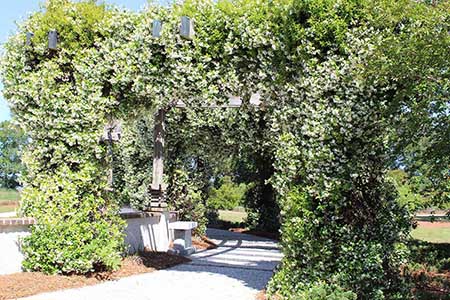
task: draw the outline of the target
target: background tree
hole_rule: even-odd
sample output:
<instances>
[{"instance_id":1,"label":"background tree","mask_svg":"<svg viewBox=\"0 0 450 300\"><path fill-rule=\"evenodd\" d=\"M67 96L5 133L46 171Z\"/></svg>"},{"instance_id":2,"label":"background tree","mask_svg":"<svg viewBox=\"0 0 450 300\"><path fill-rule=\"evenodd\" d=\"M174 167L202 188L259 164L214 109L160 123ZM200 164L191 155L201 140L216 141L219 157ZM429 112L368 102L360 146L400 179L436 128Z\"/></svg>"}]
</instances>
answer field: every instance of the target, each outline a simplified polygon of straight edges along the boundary
<instances>
[{"instance_id":1,"label":"background tree","mask_svg":"<svg viewBox=\"0 0 450 300\"><path fill-rule=\"evenodd\" d=\"M219 209L231 210L239 206L242 206L245 193L247 189L246 185L242 183L241 184L237 184L233 182L231 176L225 176L217 182L218 188L212 187L209 192L209 197L207 202L207 206L212 208Z\"/></svg>"},{"instance_id":2,"label":"background tree","mask_svg":"<svg viewBox=\"0 0 450 300\"><path fill-rule=\"evenodd\" d=\"M27 137L20 127L16 126L10 121L4 121L0 123L0 187L7 188L16 188L19 184L19 179L20 175L25 169L21 161L21 153L27 141Z\"/></svg>"},{"instance_id":3,"label":"background tree","mask_svg":"<svg viewBox=\"0 0 450 300\"><path fill-rule=\"evenodd\" d=\"M424 193L423 188L420 184L417 179L420 176L415 176L412 179L405 170L398 169L388 171L388 177L392 179L397 190L398 194L398 200L400 204L408 208L408 209L412 214L418 210L428 208L431 204L430 198L423 196Z\"/></svg>"},{"instance_id":4,"label":"background tree","mask_svg":"<svg viewBox=\"0 0 450 300\"><path fill-rule=\"evenodd\" d=\"M450 36L447 29L450 22L450 1L424 1L425 3L412 3L408 1L383 1L379 3L373 2L369 7L377 10L383 5L387 8L377 15L371 15L371 22L375 28L384 29L382 46L377 49L377 58L371 62L369 71L389 82L389 107L386 111L386 116L392 122L387 129L390 133L389 140L392 150L388 157L394 167L403 167L413 181L420 182L418 192L431 200L430 205L445 207L450 203L450 97L449 53ZM390 26L390 31L385 29Z\"/></svg>"}]
</instances>

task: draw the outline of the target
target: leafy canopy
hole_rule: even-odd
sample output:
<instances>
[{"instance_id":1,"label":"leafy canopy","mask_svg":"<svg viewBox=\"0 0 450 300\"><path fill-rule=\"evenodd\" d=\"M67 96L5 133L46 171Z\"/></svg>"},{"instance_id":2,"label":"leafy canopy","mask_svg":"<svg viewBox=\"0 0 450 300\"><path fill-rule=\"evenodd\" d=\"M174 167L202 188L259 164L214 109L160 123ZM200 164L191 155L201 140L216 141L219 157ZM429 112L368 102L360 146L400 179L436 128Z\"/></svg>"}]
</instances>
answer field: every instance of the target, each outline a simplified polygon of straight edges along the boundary
<instances>
[{"instance_id":1,"label":"leafy canopy","mask_svg":"<svg viewBox=\"0 0 450 300\"><path fill-rule=\"evenodd\" d=\"M212 131L205 135L199 133L215 124L225 132L226 145L236 145L259 157L259 187L253 195L273 194L281 211L283 259L282 265L270 284L269 292L290 300L306 295L332 296L339 299L399 299L408 297L408 288L400 277L399 268L405 261L402 245L410 230L410 220L406 210L399 206L394 188L385 178L387 167L391 165L398 149L413 141L412 129L419 116L435 117L427 108L445 106L445 92L448 85L449 5L447 0L436 6L405 0L395 1L317 0L311 1L263 0L210 1L194 0L166 8L150 5L144 12L132 13L108 8L91 2L50 1L47 11L33 15L7 43L2 68L5 95L18 119L32 139L24 159L28 171L24 196L24 212L37 217L40 223L25 242L26 264L28 269L56 272L86 272L100 266L115 267L121 250L121 223L117 215L117 202L106 188L108 161L106 146L98 143L104 124L112 118L128 119L181 99L189 107L183 112L171 114L168 121L174 153L192 153L188 143L209 144L208 152L216 151ZM169 164L171 193L187 200L186 212L201 217L201 197L184 170L179 169L174 159ZM229 94L242 96L245 103L238 113L202 112L202 104L225 103ZM181 15L187 15L195 21L196 37L191 42L180 37L178 28ZM51 28L59 29L61 41L57 52L46 49L45 32ZM151 24L156 18L164 23L161 39L151 39ZM262 108L250 107L248 100L256 90L264 101ZM37 33L31 46L25 46L25 33L29 30ZM199 170L205 170L202 159L195 159ZM139 185L144 196L146 187L141 178ZM128 157L137 155L134 149ZM56 233L63 232L64 240Z\"/></svg>"}]
</instances>

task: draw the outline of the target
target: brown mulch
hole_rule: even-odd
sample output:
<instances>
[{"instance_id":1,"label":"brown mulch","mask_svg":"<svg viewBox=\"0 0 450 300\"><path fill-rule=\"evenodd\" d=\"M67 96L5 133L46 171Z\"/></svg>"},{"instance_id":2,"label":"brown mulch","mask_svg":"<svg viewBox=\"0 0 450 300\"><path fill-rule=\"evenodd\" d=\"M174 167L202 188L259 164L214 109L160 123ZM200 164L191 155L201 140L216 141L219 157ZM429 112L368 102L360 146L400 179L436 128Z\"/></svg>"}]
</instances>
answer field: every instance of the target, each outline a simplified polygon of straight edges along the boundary
<instances>
[{"instance_id":1,"label":"brown mulch","mask_svg":"<svg viewBox=\"0 0 450 300\"><path fill-rule=\"evenodd\" d=\"M410 274L411 278L415 284L415 287L411 290L415 294L426 294L435 297L432 299L449 299L447 298L450 294L450 285L449 287L450 279L450 272L438 273L425 270L419 270Z\"/></svg>"},{"instance_id":2,"label":"brown mulch","mask_svg":"<svg viewBox=\"0 0 450 300\"><path fill-rule=\"evenodd\" d=\"M7 206L18 207L19 203L16 201L0 201L0 206Z\"/></svg>"},{"instance_id":3,"label":"brown mulch","mask_svg":"<svg viewBox=\"0 0 450 300\"><path fill-rule=\"evenodd\" d=\"M269 232L265 231L249 230L245 228L230 228L229 231L247 234L253 235L261 237L275 240L279 241L280 240L280 236L279 233Z\"/></svg>"},{"instance_id":4,"label":"brown mulch","mask_svg":"<svg viewBox=\"0 0 450 300\"><path fill-rule=\"evenodd\" d=\"M131 256L124 259L119 270L111 272L101 272L84 275L73 275L69 276L57 275L48 275L38 272L27 272L0 276L0 300L20 298L46 292L72 288L77 288L85 286L94 285L109 280L116 280L121 278L144 273L149 273L158 270L167 268L190 261L190 259L181 256L171 255L166 253L150 252L146 252L136 256Z\"/></svg>"},{"instance_id":5,"label":"brown mulch","mask_svg":"<svg viewBox=\"0 0 450 300\"><path fill-rule=\"evenodd\" d=\"M418 227L431 228L450 228L450 222L433 222L421 221L417 221L417 225Z\"/></svg>"},{"instance_id":6,"label":"brown mulch","mask_svg":"<svg viewBox=\"0 0 450 300\"><path fill-rule=\"evenodd\" d=\"M218 246L212 241L206 237L193 237L192 239L192 243L194 247L198 250L205 250L216 249Z\"/></svg>"},{"instance_id":7,"label":"brown mulch","mask_svg":"<svg viewBox=\"0 0 450 300\"><path fill-rule=\"evenodd\" d=\"M264 290L259 291L257 294L255 299L258 300L267 300L266 293L267 292L263 289Z\"/></svg>"},{"instance_id":8,"label":"brown mulch","mask_svg":"<svg viewBox=\"0 0 450 300\"><path fill-rule=\"evenodd\" d=\"M204 236L193 236L192 239L192 247L193 245L196 250L205 250L216 249L218 246L212 241L206 237ZM172 249L174 246L173 242L174 241L170 242L169 247L170 248Z\"/></svg>"},{"instance_id":9,"label":"brown mulch","mask_svg":"<svg viewBox=\"0 0 450 300\"><path fill-rule=\"evenodd\" d=\"M257 294L255 299L258 300L267 300L269 299L266 293L266 290L264 289L260 291ZM270 299L273 300L281 300L281 297L278 295L272 295Z\"/></svg>"}]
</instances>

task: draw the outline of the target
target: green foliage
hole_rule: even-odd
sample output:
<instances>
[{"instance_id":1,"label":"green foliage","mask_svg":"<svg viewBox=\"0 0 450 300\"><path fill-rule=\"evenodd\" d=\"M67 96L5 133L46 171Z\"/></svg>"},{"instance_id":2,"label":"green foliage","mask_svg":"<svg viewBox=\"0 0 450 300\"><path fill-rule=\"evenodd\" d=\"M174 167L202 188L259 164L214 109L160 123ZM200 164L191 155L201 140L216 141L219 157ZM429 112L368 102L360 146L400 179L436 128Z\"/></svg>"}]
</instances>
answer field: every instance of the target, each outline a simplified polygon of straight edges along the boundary
<instances>
[{"instance_id":1,"label":"green foliage","mask_svg":"<svg viewBox=\"0 0 450 300\"><path fill-rule=\"evenodd\" d=\"M122 230L124 225L117 213L118 208L111 195L106 191L107 174L104 170L107 166L106 147L98 142L110 109L115 100L102 96L103 84L99 83L92 71L96 61L96 44L107 35L106 28L98 24L106 17L105 7L97 5L91 1L72 3L68 1L48 1L46 10L33 14L20 28L20 33L12 37L5 46L6 52L1 62L5 98L9 99L16 120L31 139L23 156L27 171L23 178L24 186L21 202L22 214L36 218L39 225L32 228L32 235L24 240L23 250L25 254L24 267L28 270L37 270L49 273L84 273L100 269L112 269L118 266L123 248ZM47 50L47 31L54 28L59 31L59 51ZM33 44L29 48L25 44L25 31L34 32Z\"/></svg>"},{"instance_id":2,"label":"green foliage","mask_svg":"<svg viewBox=\"0 0 450 300\"><path fill-rule=\"evenodd\" d=\"M327 284L323 282L318 282L320 283L315 283L310 286L306 287L300 294L296 296L293 300L356 300L357 296L354 292L344 290L338 286Z\"/></svg>"},{"instance_id":3,"label":"green foliage","mask_svg":"<svg viewBox=\"0 0 450 300\"><path fill-rule=\"evenodd\" d=\"M397 190L399 196L398 199L400 205L407 207L412 214L418 210L428 208L431 204L430 200L419 194L418 193L419 187L415 185L416 182L410 179L405 171L398 169L389 171L388 175L393 181L393 183Z\"/></svg>"},{"instance_id":4,"label":"green foliage","mask_svg":"<svg viewBox=\"0 0 450 300\"><path fill-rule=\"evenodd\" d=\"M59 42L62 49L69 51L79 51L84 48L92 46L99 34L105 34L99 25L102 20L111 16L104 4L97 4L96 1L90 0L77 2L73 2L69 0L51 0L46 3L43 10L32 15L25 28L33 32L32 42L34 46L33 54L38 55L36 59L43 59L46 53L47 39L49 30L56 30L59 35Z\"/></svg>"},{"instance_id":5,"label":"green foliage","mask_svg":"<svg viewBox=\"0 0 450 300\"><path fill-rule=\"evenodd\" d=\"M444 273L450 271L450 252L449 243L431 243L423 241L413 240L408 243L410 251L411 260L409 266L412 270L423 269L433 272L440 273Z\"/></svg>"},{"instance_id":6,"label":"green foliage","mask_svg":"<svg viewBox=\"0 0 450 300\"><path fill-rule=\"evenodd\" d=\"M24 238L23 245L25 260L23 265L26 270L33 271L40 271L51 274L58 273L66 274L85 273L101 270L117 269L120 263L123 246L122 242L124 222L117 216L117 205L105 199L102 195L105 187L97 181L96 167L92 165L85 165L77 172L73 172L66 166L56 170L54 176L42 178L32 186L27 186L23 191L23 202L21 208L25 215L37 216L39 224L32 227L31 236ZM92 188L93 183L97 183L96 188Z\"/></svg>"},{"instance_id":7,"label":"green foliage","mask_svg":"<svg viewBox=\"0 0 450 300\"><path fill-rule=\"evenodd\" d=\"M20 155L27 142L27 138L23 131L19 127L14 125L9 121L4 121L0 123L0 187L7 188L16 188L19 184L19 176L24 170L21 160Z\"/></svg>"},{"instance_id":8,"label":"green foliage","mask_svg":"<svg viewBox=\"0 0 450 300\"><path fill-rule=\"evenodd\" d=\"M195 233L202 236L206 234L206 226L207 222L205 205L203 204L200 192L196 188L196 186L192 184L187 172L180 170L175 170L171 178L168 194L172 208L178 212L180 220L185 221L194 221L198 222L198 226L195 230Z\"/></svg>"},{"instance_id":9,"label":"green foliage","mask_svg":"<svg viewBox=\"0 0 450 300\"><path fill-rule=\"evenodd\" d=\"M291 299L306 288L308 284L324 278L329 282L347 287L359 295L372 299L382 299L383 295L391 294L390 298L400 292L400 296L406 291L401 289L402 281L397 276L398 268L404 263L406 258L393 242L399 240L398 233L407 230L409 223L407 219L398 219L402 215L399 211L394 198L386 194L380 204L379 209L387 214L372 216L351 214L352 209L348 207L344 209L346 213L340 218L334 217L341 208L335 203L340 198L332 198L324 202L315 203L308 198L308 194L294 189L286 198L283 206L286 210L282 227L283 247L285 257L283 261L283 269L276 274L271 284L271 291L281 294L285 299ZM357 218L370 218L370 223ZM345 219L350 216L356 219Z\"/></svg>"},{"instance_id":10,"label":"green foliage","mask_svg":"<svg viewBox=\"0 0 450 300\"><path fill-rule=\"evenodd\" d=\"M448 144L448 137L450 133L449 97L450 93L450 85L448 73L448 47L450 40L448 33L450 21L449 17L450 1L431 1L437 5L431 6L425 1L419 3L403 0L401 1L376 1L372 4L379 14L371 14L371 18L377 19L373 22L384 29L388 23L395 33L385 30L383 43L377 51L377 60L372 61L368 70L384 80L390 80L392 86L389 90L389 117L391 121L391 131L390 138L392 146L391 158L402 165L411 176L418 175L422 185L427 185L424 191L437 205L444 206L450 201L449 191L449 176L450 154Z\"/></svg>"},{"instance_id":11,"label":"green foliage","mask_svg":"<svg viewBox=\"0 0 450 300\"><path fill-rule=\"evenodd\" d=\"M248 0L220 1L192 0L168 9L156 5L139 14L106 9L91 2L72 3L65 1L50 2L48 12L34 14L8 42L2 65L4 93L21 125L29 132L32 142L24 159L28 170L24 207L26 213L37 217L42 226L35 230L26 247L28 268L64 272L55 255L42 266L37 256L42 254L43 240L55 235L56 220L73 220L76 226L62 230L67 237L61 247L70 269L84 272L98 260L110 267L115 265L102 254L107 252L115 257L121 240L116 231L121 224L112 211L107 228L96 214L111 206L113 195L104 190L108 165L106 147L98 142L104 123L113 118L130 119L141 111L163 107L167 109L169 199L182 218L200 222L199 232L203 232L205 192L223 157L234 155L256 160L246 165L256 175L246 196L248 206L255 212L257 223L282 221L282 242L285 259L270 285L270 292L291 300L300 295L344 297L372 300L409 298L408 286L401 280L399 266L405 262L402 243L410 230L409 214L398 204L395 188L386 181L386 170L398 157L398 152L413 141L417 133L440 132L432 144L445 149L448 92L448 0L434 7L411 1L332 1ZM119 172L129 174L137 169L136 180L125 174L118 188L126 198L145 201L148 154L138 155L139 146L132 145L131 139L146 141L148 131L130 134L129 149L120 154L120 160L129 160ZM72 262L70 242L88 232L89 239L77 244L82 249L91 249L91 242L107 249L88 251L81 263ZM229 94L242 96L245 105L233 112L204 110L203 105L225 103ZM183 40L178 34L179 16L185 13L195 20L196 36L192 41ZM60 51L50 51L45 48L45 33L50 27L60 30ZM161 39L151 39L151 22L157 18L164 23ZM442 158L433 164L441 175L448 177L448 161ZM248 100L257 90L264 103L259 109L248 105ZM37 33L30 48L24 45L26 29ZM181 98L188 107L182 111L169 108ZM86 172L90 173L88 181L74 180ZM103 240L102 227L113 237L107 241ZM60 216L45 210L58 206ZM87 221L98 231L83 228ZM423 127L418 127L423 116L427 121ZM137 128L130 122L130 133ZM72 181L63 180L66 173Z\"/></svg>"},{"instance_id":12,"label":"green foliage","mask_svg":"<svg viewBox=\"0 0 450 300\"><path fill-rule=\"evenodd\" d=\"M450 132L450 129L438 128L430 130L430 133L424 134L426 136L419 139L419 142L410 142L405 149L401 156L401 163L406 166L406 171L411 175L409 181L413 188L414 192L425 196L429 207L450 208L449 194L450 188L450 180L448 171L450 163L448 149L446 141L442 140L441 135L446 135L446 131ZM443 127L450 121L446 117L439 121L433 121Z\"/></svg>"},{"instance_id":13,"label":"green foliage","mask_svg":"<svg viewBox=\"0 0 450 300\"><path fill-rule=\"evenodd\" d=\"M252 229L261 230L277 233L280 227L280 209L276 197L276 193L270 180L274 174L273 161L272 155L267 147L260 147L263 149L247 146L243 150L244 155L240 156L237 162L237 177L241 180L247 183L248 188L245 194L244 205L248 214L246 222ZM255 128L257 132L268 132L267 123L259 121ZM256 140L262 140L266 137L260 135L256 135Z\"/></svg>"},{"instance_id":14,"label":"green foliage","mask_svg":"<svg viewBox=\"0 0 450 300\"><path fill-rule=\"evenodd\" d=\"M230 210L234 209L238 206L242 205L243 198L247 188L245 184L237 184L232 181L230 176L226 176L221 179L221 183L219 188L211 188L207 202L207 208Z\"/></svg>"},{"instance_id":15,"label":"green foliage","mask_svg":"<svg viewBox=\"0 0 450 300\"><path fill-rule=\"evenodd\" d=\"M405 275L411 280L415 287L414 292L415 299L424 300L448 300L450 293L450 278L446 275L450 270L450 244L440 243L442 244L430 243L422 241L413 240L408 243L408 247L410 251L410 260L404 271Z\"/></svg>"},{"instance_id":16,"label":"green foliage","mask_svg":"<svg viewBox=\"0 0 450 300\"><path fill-rule=\"evenodd\" d=\"M153 143L153 118L151 113L146 113L124 122L123 121L121 139L113 149L115 160L113 163L114 177L114 189L123 204L128 204L137 209L146 210L150 207L151 198L148 192L148 187L151 183L152 175Z\"/></svg>"}]
</instances>

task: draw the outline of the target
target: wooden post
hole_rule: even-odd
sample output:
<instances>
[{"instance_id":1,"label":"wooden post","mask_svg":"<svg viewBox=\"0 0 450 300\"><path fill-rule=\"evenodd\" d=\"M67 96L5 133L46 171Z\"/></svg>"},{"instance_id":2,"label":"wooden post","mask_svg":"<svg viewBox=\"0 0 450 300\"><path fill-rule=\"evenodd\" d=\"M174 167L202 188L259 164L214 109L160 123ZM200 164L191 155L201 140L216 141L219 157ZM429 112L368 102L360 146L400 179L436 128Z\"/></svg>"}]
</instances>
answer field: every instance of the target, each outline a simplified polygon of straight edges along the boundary
<instances>
[{"instance_id":1,"label":"wooden post","mask_svg":"<svg viewBox=\"0 0 450 300\"><path fill-rule=\"evenodd\" d=\"M154 145L153 168L153 175L151 187L152 190L165 191L165 186L163 182L163 175L164 153L164 149L165 127L165 112L163 109L159 109L156 116L155 120L154 137Z\"/></svg>"}]
</instances>

